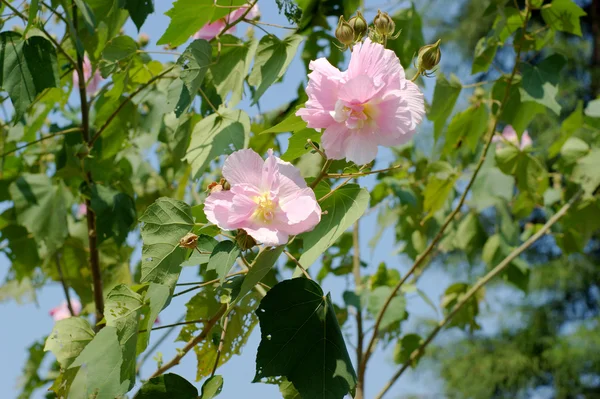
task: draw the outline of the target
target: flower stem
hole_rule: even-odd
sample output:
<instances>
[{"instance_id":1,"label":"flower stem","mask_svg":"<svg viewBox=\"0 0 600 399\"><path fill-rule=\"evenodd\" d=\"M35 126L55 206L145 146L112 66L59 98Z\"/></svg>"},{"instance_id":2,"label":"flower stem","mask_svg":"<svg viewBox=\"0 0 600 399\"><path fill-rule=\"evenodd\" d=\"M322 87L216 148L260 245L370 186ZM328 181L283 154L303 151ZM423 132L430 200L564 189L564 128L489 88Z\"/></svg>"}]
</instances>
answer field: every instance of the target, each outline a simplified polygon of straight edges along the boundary
<instances>
[{"instance_id":1,"label":"flower stem","mask_svg":"<svg viewBox=\"0 0 600 399\"><path fill-rule=\"evenodd\" d=\"M329 169L333 161L333 160L329 159L327 160L326 160L319 174L313 181L310 185L310 187L314 189L322 180L326 177L328 169Z\"/></svg>"}]
</instances>

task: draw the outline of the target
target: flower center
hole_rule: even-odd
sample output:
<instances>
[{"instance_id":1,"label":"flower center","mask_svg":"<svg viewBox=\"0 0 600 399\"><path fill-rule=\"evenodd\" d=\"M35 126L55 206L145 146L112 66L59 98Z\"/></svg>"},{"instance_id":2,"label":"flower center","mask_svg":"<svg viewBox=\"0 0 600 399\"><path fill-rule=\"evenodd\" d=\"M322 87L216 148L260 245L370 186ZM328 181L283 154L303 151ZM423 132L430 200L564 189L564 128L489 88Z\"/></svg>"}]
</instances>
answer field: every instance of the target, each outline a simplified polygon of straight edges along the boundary
<instances>
[{"instance_id":1,"label":"flower center","mask_svg":"<svg viewBox=\"0 0 600 399\"><path fill-rule=\"evenodd\" d=\"M254 213L254 217L265 223L269 223L273 220L275 216L275 212L277 208L277 202L272 200L269 193L263 193L262 195L254 197L254 201L258 206Z\"/></svg>"},{"instance_id":2,"label":"flower center","mask_svg":"<svg viewBox=\"0 0 600 399\"><path fill-rule=\"evenodd\" d=\"M361 129L366 123L370 123L372 120L373 114L375 110L371 104L356 104L348 103L339 99L335 106L335 110L331 112L331 114L335 121L339 123L344 123L350 129Z\"/></svg>"}]
</instances>

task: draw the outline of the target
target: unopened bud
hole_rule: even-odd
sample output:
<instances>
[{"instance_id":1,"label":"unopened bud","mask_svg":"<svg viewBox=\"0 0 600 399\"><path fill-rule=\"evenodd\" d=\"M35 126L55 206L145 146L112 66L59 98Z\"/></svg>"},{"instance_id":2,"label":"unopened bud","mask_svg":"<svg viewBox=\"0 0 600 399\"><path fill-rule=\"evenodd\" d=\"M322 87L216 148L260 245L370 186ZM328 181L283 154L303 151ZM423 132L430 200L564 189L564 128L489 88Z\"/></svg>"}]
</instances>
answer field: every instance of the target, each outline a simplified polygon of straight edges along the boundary
<instances>
[{"instance_id":1,"label":"unopened bud","mask_svg":"<svg viewBox=\"0 0 600 399\"><path fill-rule=\"evenodd\" d=\"M145 33L141 33L138 37L138 43L141 48L142 48L148 45L149 43L150 38L148 34Z\"/></svg>"},{"instance_id":2,"label":"unopened bud","mask_svg":"<svg viewBox=\"0 0 600 399\"><path fill-rule=\"evenodd\" d=\"M179 246L183 248L194 249L196 248L198 239L198 235L197 235L193 233L189 233L180 239Z\"/></svg>"},{"instance_id":3,"label":"unopened bud","mask_svg":"<svg viewBox=\"0 0 600 399\"><path fill-rule=\"evenodd\" d=\"M417 67L422 71L428 71L434 69L439 63L441 59L441 52L440 48L441 38L436 43L422 46L418 53L417 63Z\"/></svg>"},{"instance_id":4,"label":"unopened bud","mask_svg":"<svg viewBox=\"0 0 600 399\"><path fill-rule=\"evenodd\" d=\"M354 32L354 40L357 41L361 40L363 36L364 37L368 30L368 25L366 20L360 11L357 11L357 14L348 21L348 23L352 28Z\"/></svg>"},{"instance_id":5,"label":"unopened bud","mask_svg":"<svg viewBox=\"0 0 600 399\"><path fill-rule=\"evenodd\" d=\"M343 16L340 16L339 22L335 32L336 37L343 45L348 46L352 45L354 42L354 30L347 21L345 21Z\"/></svg>"},{"instance_id":6,"label":"unopened bud","mask_svg":"<svg viewBox=\"0 0 600 399\"><path fill-rule=\"evenodd\" d=\"M254 247L256 244L256 240L255 242L254 238L249 235L248 235L246 231L242 229L239 229L235 239L239 247L243 250L247 250Z\"/></svg>"},{"instance_id":7,"label":"unopened bud","mask_svg":"<svg viewBox=\"0 0 600 399\"><path fill-rule=\"evenodd\" d=\"M219 182L213 182L208 185L207 190L211 193L230 190L231 187L229 183L223 178L221 178Z\"/></svg>"},{"instance_id":8,"label":"unopened bud","mask_svg":"<svg viewBox=\"0 0 600 399\"><path fill-rule=\"evenodd\" d=\"M393 35L395 30L395 24L393 20L388 13L378 10L378 14L374 18L373 22L375 29L380 36L384 37Z\"/></svg>"}]
</instances>

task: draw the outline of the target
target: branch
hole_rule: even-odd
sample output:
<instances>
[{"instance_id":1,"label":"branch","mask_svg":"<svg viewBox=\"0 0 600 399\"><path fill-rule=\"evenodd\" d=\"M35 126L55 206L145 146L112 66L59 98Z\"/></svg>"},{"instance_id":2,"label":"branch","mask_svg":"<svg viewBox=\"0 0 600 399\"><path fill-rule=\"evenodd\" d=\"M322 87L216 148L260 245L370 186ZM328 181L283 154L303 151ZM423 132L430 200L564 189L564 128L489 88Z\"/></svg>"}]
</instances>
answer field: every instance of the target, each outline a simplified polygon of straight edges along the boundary
<instances>
[{"instance_id":1,"label":"branch","mask_svg":"<svg viewBox=\"0 0 600 399\"><path fill-rule=\"evenodd\" d=\"M164 333L152 347L146 351L143 357L141 358L136 367L136 371L138 374L142 366L145 362L152 354L166 339L175 329L176 325L172 325L168 331ZM182 315L179 319L179 321L183 321L185 319L185 315Z\"/></svg>"},{"instance_id":2,"label":"branch","mask_svg":"<svg viewBox=\"0 0 600 399\"><path fill-rule=\"evenodd\" d=\"M364 335L362 319L362 311L360 307L356 309L357 339L357 343L356 352L358 372L358 380L355 399L364 399L365 381L365 373L366 369L361 367L362 364L364 340ZM355 291L359 294L362 285L360 269L359 223L360 222L356 221L353 230L353 272L355 287Z\"/></svg>"},{"instance_id":3,"label":"branch","mask_svg":"<svg viewBox=\"0 0 600 399\"><path fill-rule=\"evenodd\" d=\"M289 251L284 251L284 252L289 259L293 261L296 265L303 273L307 279L312 280L312 278L305 268L300 263Z\"/></svg>"},{"instance_id":4,"label":"branch","mask_svg":"<svg viewBox=\"0 0 600 399\"><path fill-rule=\"evenodd\" d=\"M155 327L151 328L152 331L157 330L174 327L185 325L203 323L207 322L207 320L205 319L195 319L197 320L185 321L181 321L171 324ZM147 328L142 330L139 330L138 333L148 332Z\"/></svg>"},{"instance_id":5,"label":"branch","mask_svg":"<svg viewBox=\"0 0 600 399\"><path fill-rule=\"evenodd\" d=\"M221 34L225 33L230 29L239 23L243 21L250 12L253 7L257 4L258 0L255 0L253 3L248 6L243 14L237 19L232 22L227 21L227 23L219 33L216 37L218 41L219 40Z\"/></svg>"},{"instance_id":6,"label":"branch","mask_svg":"<svg viewBox=\"0 0 600 399\"><path fill-rule=\"evenodd\" d=\"M224 322L217 351L217 353L214 365L211 373L211 377L213 377L218 367L218 365L221 355L223 348L226 333L229 320L229 316L226 316Z\"/></svg>"},{"instance_id":7,"label":"branch","mask_svg":"<svg viewBox=\"0 0 600 399\"><path fill-rule=\"evenodd\" d=\"M191 291L202 288L206 286L220 282L220 278L215 279L204 282L198 283L180 283L176 285L179 286L194 285L196 286L190 288L174 294L173 297L176 297L184 294ZM225 278L233 277L234 276L248 273L248 270L243 270L237 272L228 274Z\"/></svg>"},{"instance_id":8,"label":"branch","mask_svg":"<svg viewBox=\"0 0 600 399\"><path fill-rule=\"evenodd\" d=\"M164 76L175 68L175 65L173 65L152 78L129 95L117 108L108 118L102 126L94 135L89 142L89 146L92 147L95 142L106 129L118 114L132 99L135 96L151 84Z\"/></svg>"},{"instance_id":9,"label":"branch","mask_svg":"<svg viewBox=\"0 0 600 399\"><path fill-rule=\"evenodd\" d=\"M200 334L196 337L190 340L182 349L178 351L177 355L171 360L155 371L149 378L150 379L158 376L163 374L170 369L179 364L182 358L193 348L199 343L206 338L214 326L216 325L227 308L224 304L216 313L213 317L206 322L203 329Z\"/></svg>"},{"instance_id":10,"label":"branch","mask_svg":"<svg viewBox=\"0 0 600 399\"><path fill-rule=\"evenodd\" d=\"M65 280L60 262L60 257L57 251L55 254L55 260L57 267L57 269L62 287L64 292L67 303L68 309L72 317L76 316L76 315L72 306L68 287Z\"/></svg>"},{"instance_id":11,"label":"branch","mask_svg":"<svg viewBox=\"0 0 600 399\"><path fill-rule=\"evenodd\" d=\"M552 217L548 220L540 230L512 252L488 273L477 282L458 302L452 310L434 329L419 347L412 352L409 358L393 376L376 397L376 399L381 399L396 381L403 373L417 358L423 354L425 348L435 337L439 332L478 291L485 285L500 273L516 258L540 238L559 220L564 216L574 203L580 199L584 190L580 190Z\"/></svg>"},{"instance_id":12,"label":"branch","mask_svg":"<svg viewBox=\"0 0 600 399\"><path fill-rule=\"evenodd\" d=\"M36 140L27 143L23 145L12 150L6 152L1 155L2 158L13 153L38 143L57 136L82 131L82 127L71 128L67 129L44 136Z\"/></svg>"},{"instance_id":13,"label":"branch","mask_svg":"<svg viewBox=\"0 0 600 399\"><path fill-rule=\"evenodd\" d=\"M450 214L446 218L439 231L425 250L417 256L412 266L409 270L392 290L387 298L378 315L375 323L372 336L367 347L363 361L365 367L374 349L373 347L378 335L380 325L384 315L393 299L404 283L428 257L443 237L445 231L458 213L463 205L470 190L477 176L483 165L497 126L499 117L502 112L510 94L510 89L517 73L521 57L521 41L516 52L515 63L507 83L503 99L496 113L490 121L487 133L487 139L481 155L473 173L456 206ZM525 32L529 14L529 8L521 29Z\"/></svg>"},{"instance_id":14,"label":"branch","mask_svg":"<svg viewBox=\"0 0 600 399\"><path fill-rule=\"evenodd\" d=\"M321 181L326 177L327 173L327 172L329 168L333 162L333 160L329 159L327 160L326 160L319 174L313 181L310 185L310 187L314 189L319 183Z\"/></svg>"},{"instance_id":15,"label":"branch","mask_svg":"<svg viewBox=\"0 0 600 399\"><path fill-rule=\"evenodd\" d=\"M331 178L344 178L353 177L351 178L365 176L373 174L381 173L393 170L400 169L404 167L404 165L396 165L391 167L383 169L369 171L365 172L349 173L343 174L345 173L336 174L338 173L332 174L327 174L326 177Z\"/></svg>"}]
</instances>

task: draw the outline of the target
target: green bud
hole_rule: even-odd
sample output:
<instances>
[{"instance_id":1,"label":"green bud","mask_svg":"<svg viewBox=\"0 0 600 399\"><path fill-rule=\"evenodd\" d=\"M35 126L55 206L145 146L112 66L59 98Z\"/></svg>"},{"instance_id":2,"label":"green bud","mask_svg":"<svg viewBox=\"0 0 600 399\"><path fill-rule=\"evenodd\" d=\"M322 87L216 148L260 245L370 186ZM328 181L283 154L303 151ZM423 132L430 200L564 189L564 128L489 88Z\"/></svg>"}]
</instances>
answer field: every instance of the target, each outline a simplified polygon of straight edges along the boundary
<instances>
[{"instance_id":1,"label":"green bud","mask_svg":"<svg viewBox=\"0 0 600 399\"><path fill-rule=\"evenodd\" d=\"M378 14L374 18L373 22L375 29L380 36L384 37L393 35L395 30L395 24L393 20L388 13L378 10Z\"/></svg>"},{"instance_id":2,"label":"green bud","mask_svg":"<svg viewBox=\"0 0 600 399\"><path fill-rule=\"evenodd\" d=\"M343 45L348 46L352 45L354 42L354 30L347 21L345 21L343 16L340 16L339 22L335 32L336 37Z\"/></svg>"},{"instance_id":3,"label":"green bud","mask_svg":"<svg viewBox=\"0 0 600 399\"><path fill-rule=\"evenodd\" d=\"M357 14L348 21L348 24L353 28L354 32L354 40L357 41L361 40L363 36L364 37L368 30L368 25L366 20L360 11L357 11Z\"/></svg>"},{"instance_id":4,"label":"green bud","mask_svg":"<svg viewBox=\"0 0 600 399\"><path fill-rule=\"evenodd\" d=\"M420 71L429 71L439 64L441 57L441 52L440 47L441 39L436 42L436 43L423 46L418 52L417 65Z\"/></svg>"}]
</instances>

